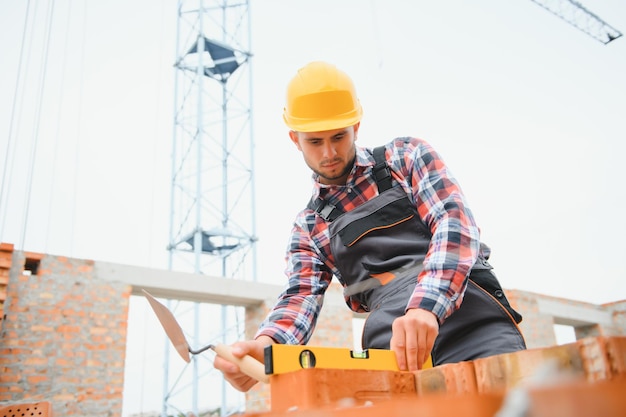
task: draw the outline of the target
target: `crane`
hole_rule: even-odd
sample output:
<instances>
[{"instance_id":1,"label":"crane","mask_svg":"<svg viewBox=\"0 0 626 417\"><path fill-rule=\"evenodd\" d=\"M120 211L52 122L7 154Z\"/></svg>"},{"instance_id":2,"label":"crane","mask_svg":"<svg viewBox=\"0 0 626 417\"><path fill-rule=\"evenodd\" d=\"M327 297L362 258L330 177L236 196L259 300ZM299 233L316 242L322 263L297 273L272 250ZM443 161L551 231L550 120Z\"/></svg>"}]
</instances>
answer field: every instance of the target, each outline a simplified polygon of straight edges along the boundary
<instances>
[{"instance_id":1,"label":"crane","mask_svg":"<svg viewBox=\"0 0 626 417\"><path fill-rule=\"evenodd\" d=\"M608 24L579 3L573 0L530 0L542 7L599 41L606 44L622 36L622 33Z\"/></svg>"}]
</instances>

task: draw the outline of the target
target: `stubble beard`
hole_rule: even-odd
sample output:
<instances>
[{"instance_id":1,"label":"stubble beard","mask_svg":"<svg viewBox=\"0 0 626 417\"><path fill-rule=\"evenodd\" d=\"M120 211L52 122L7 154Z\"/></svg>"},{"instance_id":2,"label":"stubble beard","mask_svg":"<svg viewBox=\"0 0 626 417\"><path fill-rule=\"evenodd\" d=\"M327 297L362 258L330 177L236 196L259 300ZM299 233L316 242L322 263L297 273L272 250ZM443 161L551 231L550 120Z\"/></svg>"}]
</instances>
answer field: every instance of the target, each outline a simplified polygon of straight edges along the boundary
<instances>
[{"instance_id":1,"label":"stubble beard","mask_svg":"<svg viewBox=\"0 0 626 417\"><path fill-rule=\"evenodd\" d=\"M348 175L352 169L353 166L356 158L356 153L351 160L345 165L340 173L336 175L332 176L325 175L325 174L318 170L313 170L319 177L332 183L332 181L336 180Z\"/></svg>"}]
</instances>

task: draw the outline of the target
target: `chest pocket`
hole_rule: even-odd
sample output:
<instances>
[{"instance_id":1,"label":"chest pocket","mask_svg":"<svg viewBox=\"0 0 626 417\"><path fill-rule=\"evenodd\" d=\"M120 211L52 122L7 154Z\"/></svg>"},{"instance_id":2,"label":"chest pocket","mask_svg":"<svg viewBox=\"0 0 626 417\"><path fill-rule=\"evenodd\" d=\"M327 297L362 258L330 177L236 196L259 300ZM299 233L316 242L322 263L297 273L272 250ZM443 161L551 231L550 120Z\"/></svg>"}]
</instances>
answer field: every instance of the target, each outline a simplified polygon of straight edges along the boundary
<instances>
[{"instance_id":1,"label":"chest pocket","mask_svg":"<svg viewBox=\"0 0 626 417\"><path fill-rule=\"evenodd\" d=\"M340 230L338 234L344 246L352 246L361 239L374 232L378 231L385 232L394 227L402 227L404 223L416 218L415 214L407 211L406 199L402 198L391 202L380 209L359 219L353 221Z\"/></svg>"},{"instance_id":2,"label":"chest pocket","mask_svg":"<svg viewBox=\"0 0 626 417\"><path fill-rule=\"evenodd\" d=\"M427 251L431 236L428 230L412 207L404 190L400 187L394 187L341 216L334 222L329 225L331 245L331 250L335 258L335 262L347 284L371 278L373 274L387 273L421 264Z\"/></svg>"}]
</instances>

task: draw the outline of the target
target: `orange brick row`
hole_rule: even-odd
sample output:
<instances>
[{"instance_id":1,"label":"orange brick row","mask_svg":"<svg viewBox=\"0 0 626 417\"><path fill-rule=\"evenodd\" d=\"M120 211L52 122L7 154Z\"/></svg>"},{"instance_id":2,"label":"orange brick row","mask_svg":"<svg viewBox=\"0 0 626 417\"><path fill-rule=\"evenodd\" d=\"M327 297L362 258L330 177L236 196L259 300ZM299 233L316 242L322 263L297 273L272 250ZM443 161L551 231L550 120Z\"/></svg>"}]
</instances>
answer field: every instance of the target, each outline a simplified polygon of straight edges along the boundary
<instances>
[{"instance_id":1,"label":"orange brick row","mask_svg":"<svg viewBox=\"0 0 626 417\"><path fill-rule=\"evenodd\" d=\"M626 390L626 379L623 375L616 378L592 383L584 381L569 381L554 385L532 387L518 395L502 391L482 393L467 393L455 395L436 393L419 397L383 399L363 404L345 401L336 405L322 405L313 410L294 407L290 409L247 414L243 417L404 417L408 416L431 417L585 417L593 416L612 417L626 417L626 402L623 397Z\"/></svg>"},{"instance_id":2,"label":"orange brick row","mask_svg":"<svg viewBox=\"0 0 626 417\"><path fill-rule=\"evenodd\" d=\"M528 381L541 377L542 373L547 374L545 378L549 378L550 374L573 379L580 379L590 382L608 379L618 375L626 374L626 337L600 337L582 339L573 343L543 348L530 349L513 353L497 355L468 362L442 365L415 373L418 394L438 392L454 394L459 393L476 392L481 393L498 390L506 390Z\"/></svg>"},{"instance_id":3,"label":"orange brick row","mask_svg":"<svg viewBox=\"0 0 626 417\"><path fill-rule=\"evenodd\" d=\"M1 242L0 245L0 323L2 322L4 314L4 304L7 297L7 291L9 278L9 274L12 263L12 257L14 249L14 245L9 243Z\"/></svg>"},{"instance_id":4,"label":"orange brick row","mask_svg":"<svg viewBox=\"0 0 626 417\"><path fill-rule=\"evenodd\" d=\"M574 343L544 348L533 349L453 364L447 364L415 372L325 369L312 368L270 376L270 391L271 415L281 415L278 413L318 409L337 410L328 415L344 415L342 410L346 408L356 408L362 411L377 404L390 401L399 402L418 399L422 404L425 398L439 398L442 413L432 414L441 417L447 401L466 396L471 403L484 398L484 407L474 404L477 410L483 410L484 414L467 414L471 415L494 416L494 406L501 407L506 393L523 388L531 391L537 387L555 386L556 395L567 396L567 391L563 393L558 390L568 386L576 387L594 385L599 382L614 381L622 388L626 388L626 337L601 337L580 340ZM626 409L626 402L620 397L622 409ZM431 415L421 410L419 416ZM542 412L536 415L549 415ZM573 392L580 388L571 388ZM544 398L540 392L539 397Z\"/></svg>"}]
</instances>

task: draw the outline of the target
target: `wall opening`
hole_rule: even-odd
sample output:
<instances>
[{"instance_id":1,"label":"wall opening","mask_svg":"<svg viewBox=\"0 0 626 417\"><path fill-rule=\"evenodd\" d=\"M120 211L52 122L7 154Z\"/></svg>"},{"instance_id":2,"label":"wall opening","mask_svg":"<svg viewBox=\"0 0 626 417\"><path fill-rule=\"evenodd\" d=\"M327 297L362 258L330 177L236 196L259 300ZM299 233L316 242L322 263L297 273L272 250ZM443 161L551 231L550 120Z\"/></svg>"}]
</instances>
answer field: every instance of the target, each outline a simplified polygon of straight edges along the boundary
<instances>
[{"instance_id":1,"label":"wall opening","mask_svg":"<svg viewBox=\"0 0 626 417\"><path fill-rule=\"evenodd\" d=\"M26 275L37 275L39 268L41 259L33 258L26 257L24 265L24 269L23 274Z\"/></svg>"},{"instance_id":2,"label":"wall opening","mask_svg":"<svg viewBox=\"0 0 626 417\"><path fill-rule=\"evenodd\" d=\"M567 325L558 324L554 324L554 329L556 340L556 344L559 345L567 344L576 342L577 339L575 329L573 326Z\"/></svg>"},{"instance_id":3,"label":"wall opening","mask_svg":"<svg viewBox=\"0 0 626 417\"><path fill-rule=\"evenodd\" d=\"M365 319L356 317L352 319L352 326L353 348L354 351L362 351L362 342L361 344L363 327L365 323Z\"/></svg>"}]
</instances>

